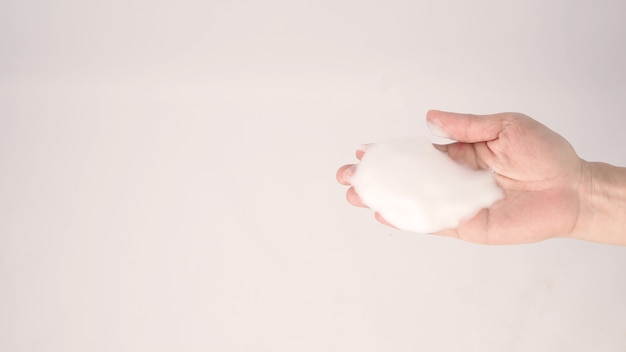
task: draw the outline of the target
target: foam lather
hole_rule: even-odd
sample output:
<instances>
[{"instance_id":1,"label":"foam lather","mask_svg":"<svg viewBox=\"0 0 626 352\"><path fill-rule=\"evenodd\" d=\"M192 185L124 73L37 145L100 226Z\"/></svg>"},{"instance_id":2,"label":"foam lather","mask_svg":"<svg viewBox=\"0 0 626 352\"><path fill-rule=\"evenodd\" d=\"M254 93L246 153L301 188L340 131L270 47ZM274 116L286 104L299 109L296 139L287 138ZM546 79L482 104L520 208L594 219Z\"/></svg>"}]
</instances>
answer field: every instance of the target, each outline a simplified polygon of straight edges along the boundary
<instances>
[{"instance_id":1,"label":"foam lather","mask_svg":"<svg viewBox=\"0 0 626 352\"><path fill-rule=\"evenodd\" d=\"M457 227L460 221L471 218L483 208L489 207L495 202L503 198L503 193L496 183L490 170L474 170L455 162L445 153L435 149L427 136L369 144L350 181L364 204L381 215L388 222L399 229L419 233L432 233L443 229Z\"/></svg>"}]
</instances>

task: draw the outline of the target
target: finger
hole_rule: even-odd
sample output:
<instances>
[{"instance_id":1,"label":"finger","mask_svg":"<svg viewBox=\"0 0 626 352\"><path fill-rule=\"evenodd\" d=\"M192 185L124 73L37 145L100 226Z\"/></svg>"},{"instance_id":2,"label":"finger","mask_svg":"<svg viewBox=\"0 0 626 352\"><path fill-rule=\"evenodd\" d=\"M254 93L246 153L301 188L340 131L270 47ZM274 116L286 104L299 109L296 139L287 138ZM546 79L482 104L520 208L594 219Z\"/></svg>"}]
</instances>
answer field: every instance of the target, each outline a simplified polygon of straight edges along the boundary
<instances>
[{"instance_id":1,"label":"finger","mask_svg":"<svg viewBox=\"0 0 626 352\"><path fill-rule=\"evenodd\" d=\"M442 137L452 139L461 142L472 143L495 140L503 129L506 122L506 118L507 114L481 115L463 114L432 110L427 113L427 122L432 134L438 137Z\"/></svg>"},{"instance_id":2,"label":"finger","mask_svg":"<svg viewBox=\"0 0 626 352\"><path fill-rule=\"evenodd\" d=\"M489 164L493 158L493 153L484 142L478 143L466 143L458 142L443 146L446 148L441 148L435 147L440 150L446 152L451 159L458 163L466 166L472 169L487 169L491 168Z\"/></svg>"},{"instance_id":3,"label":"finger","mask_svg":"<svg viewBox=\"0 0 626 352\"><path fill-rule=\"evenodd\" d=\"M382 224L393 228L397 229L397 228L385 220L380 214L381 213L376 212L375 215L375 219Z\"/></svg>"},{"instance_id":4,"label":"finger","mask_svg":"<svg viewBox=\"0 0 626 352\"><path fill-rule=\"evenodd\" d=\"M448 229L441 230L433 233L430 234L439 236L448 237L459 239L459 237L457 229L452 228L448 228Z\"/></svg>"},{"instance_id":5,"label":"finger","mask_svg":"<svg viewBox=\"0 0 626 352\"><path fill-rule=\"evenodd\" d=\"M367 149L369 145L370 144L361 144L356 150L356 156L358 160L361 160Z\"/></svg>"},{"instance_id":6,"label":"finger","mask_svg":"<svg viewBox=\"0 0 626 352\"><path fill-rule=\"evenodd\" d=\"M346 198L349 203L354 206L365 208L367 208L367 207L362 201L356 192L353 187L350 187L346 193Z\"/></svg>"},{"instance_id":7,"label":"finger","mask_svg":"<svg viewBox=\"0 0 626 352\"><path fill-rule=\"evenodd\" d=\"M443 152L447 152L448 146L448 144L433 144L434 147L438 150Z\"/></svg>"},{"instance_id":8,"label":"finger","mask_svg":"<svg viewBox=\"0 0 626 352\"><path fill-rule=\"evenodd\" d=\"M348 164L341 167L337 170L336 174L336 178L339 183L343 185L350 185L350 180L351 178L354 174L356 170L356 165L352 164Z\"/></svg>"}]
</instances>

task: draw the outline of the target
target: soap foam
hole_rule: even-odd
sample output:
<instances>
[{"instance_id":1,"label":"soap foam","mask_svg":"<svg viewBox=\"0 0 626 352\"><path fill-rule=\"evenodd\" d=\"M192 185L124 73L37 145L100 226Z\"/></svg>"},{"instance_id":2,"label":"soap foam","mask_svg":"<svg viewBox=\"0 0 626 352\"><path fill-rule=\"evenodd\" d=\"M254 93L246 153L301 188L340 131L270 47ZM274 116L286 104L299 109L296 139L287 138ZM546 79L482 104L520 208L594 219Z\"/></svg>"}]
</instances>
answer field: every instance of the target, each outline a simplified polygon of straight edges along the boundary
<instances>
[{"instance_id":1,"label":"soap foam","mask_svg":"<svg viewBox=\"0 0 626 352\"><path fill-rule=\"evenodd\" d=\"M402 230L421 233L432 233L443 229L456 227L461 220L468 219L475 215L480 209L488 207L498 200L503 198L503 192L497 185L491 172L487 170L473 170L455 162L444 153L434 148L428 137L413 138L377 143L369 145L350 182L365 205L380 214L389 223Z\"/></svg>"}]
</instances>

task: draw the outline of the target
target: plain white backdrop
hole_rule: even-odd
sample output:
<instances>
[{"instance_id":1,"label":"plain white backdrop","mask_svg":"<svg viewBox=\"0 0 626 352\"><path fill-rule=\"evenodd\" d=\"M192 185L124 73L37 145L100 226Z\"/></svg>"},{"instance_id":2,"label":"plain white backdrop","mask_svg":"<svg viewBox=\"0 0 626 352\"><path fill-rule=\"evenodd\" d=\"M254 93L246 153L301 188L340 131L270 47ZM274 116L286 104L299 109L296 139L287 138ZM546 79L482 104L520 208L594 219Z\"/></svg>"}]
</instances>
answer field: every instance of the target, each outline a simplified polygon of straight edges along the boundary
<instances>
[{"instance_id":1,"label":"plain white backdrop","mask_svg":"<svg viewBox=\"0 0 626 352\"><path fill-rule=\"evenodd\" d=\"M626 248L558 239L532 245L491 247L393 230L376 223L368 211L348 206L334 173L340 165L352 162L358 144L402 136L427 134L424 119L427 108L478 113L520 110L567 137L583 158L626 166L623 132L626 128L626 6L619 0L583 1L353 1L77 1L6 0L0 3L0 351L364 351L626 351Z\"/></svg>"}]
</instances>

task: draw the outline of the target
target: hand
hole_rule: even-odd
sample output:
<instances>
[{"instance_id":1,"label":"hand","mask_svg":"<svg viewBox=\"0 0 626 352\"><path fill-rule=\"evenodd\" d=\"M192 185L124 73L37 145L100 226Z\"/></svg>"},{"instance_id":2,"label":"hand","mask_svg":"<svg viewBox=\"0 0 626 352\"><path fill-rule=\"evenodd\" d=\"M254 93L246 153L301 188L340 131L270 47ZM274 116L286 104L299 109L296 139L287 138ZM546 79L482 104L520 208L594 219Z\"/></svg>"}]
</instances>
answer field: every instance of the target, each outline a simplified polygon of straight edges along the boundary
<instances>
[{"instance_id":1,"label":"hand","mask_svg":"<svg viewBox=\"0 0 626 352\"><path fill-rule=\"evenodd\" d=\"M570 144L562 137L538 122L522 114L509 113L481 116L433 111L428 111L427 120L433 131L458 142L452 144L434 146L447 153L453 160L476 169L492 169L498 185L504 190L505 198L497 202L488 209L483 209L474 217L459 224L457 228L444 230L436 234L454 237L473 242L488 244L509 244L535 242L554 237L568 237L574 234L578 225L585 179L586 162L579 158ZM336 172L339 183L350 185L350 176L355 170L355 165L345 165ZM365 206L351 186L347 193L347 200L354 206ZM388 223L377 213L376 218L383 223ZM357 158L361 158L365 152L357 150Z\"/></svg>"}]
</instances>

